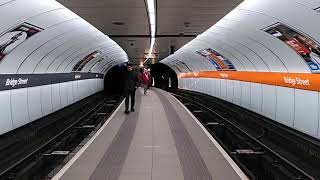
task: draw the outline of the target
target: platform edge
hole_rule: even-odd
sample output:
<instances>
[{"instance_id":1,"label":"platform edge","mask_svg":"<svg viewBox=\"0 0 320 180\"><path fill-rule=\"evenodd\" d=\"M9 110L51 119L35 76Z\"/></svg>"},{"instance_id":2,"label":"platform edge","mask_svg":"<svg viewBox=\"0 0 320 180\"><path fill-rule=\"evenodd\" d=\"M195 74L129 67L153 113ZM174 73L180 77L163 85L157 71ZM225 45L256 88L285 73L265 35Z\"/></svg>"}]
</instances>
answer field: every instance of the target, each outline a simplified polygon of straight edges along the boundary
<instances>
[{"instance_id":1,"label":"platform edge","mask_svg":"<svg viewBox=\"0 0 320 180\"><path fill-rule=\"evenodd\" d=\"M84 152L92 143L99 135L102 132L112 119L122 106L124 102L124 99L113 113L102 126L90 139L73 157L68 163L64 165L62 169L51 179L53 180L57 180L61 178L64 174L73 164Z\"/></svg>"},{"instance_id":2,"label":"platform edge","mask_svg":"<svg viewBox=\"0 0 320 180\"><path fill-rule=\"evenodd\" d=\"M197 119L180 101L170 93L167 93L174 99L184 108L193 119L199 126L204 132L215 146L216 146L219 151L228 162L234 170L242 180L249 180L249 179L246 175L233 160L228 154L222 147L213 137L208 131Z\"/></svg>"}]
</instances>

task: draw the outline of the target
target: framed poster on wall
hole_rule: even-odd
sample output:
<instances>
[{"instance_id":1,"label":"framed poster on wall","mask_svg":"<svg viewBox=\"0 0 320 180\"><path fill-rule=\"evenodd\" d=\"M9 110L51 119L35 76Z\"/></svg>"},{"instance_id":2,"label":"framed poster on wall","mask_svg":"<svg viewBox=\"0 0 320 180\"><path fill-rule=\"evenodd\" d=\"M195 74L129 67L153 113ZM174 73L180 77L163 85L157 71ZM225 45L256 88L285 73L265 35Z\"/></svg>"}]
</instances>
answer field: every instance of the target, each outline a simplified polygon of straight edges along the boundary
<instances>
[{"instance_id":1,"label":"framed poster on wall","mask_svg":"<svg viewBox=\"0 0 320 180\"><path fill-rule=\"evenodd\" d=\"M181 73L184 71L175 63L177 62L171 61L173 62L168 62L168 64L172 67L174 68L172 69L176 69L179 73Z\"/></svg>"},{"instance_id":2,"label":"framed poster on wall","mask_svg":"<svg viewBox=\"0 0 320 180\"><path fill-rule=\"evenodd\" d=\"M12 50L25 41L32 36L39 32L43 30L42 28L38 27L28 23L23 23L12 29L6 32L0 36L0 63L4 57L9 54Z\"/></svg>"},{"instance_id":3,"label":"framed poster on wall","mask_svg":"<svg viewBox=\"0 0 320 180\"><path fill-rule=\"evenodd\" d=\"M183 72L191 72L194 70L190 69L190 68L186 63L177 59L175 62L176 62L176 66L177 65L185 71Z\"/></svg>"},{"instance_id":4,"label":"framed poster on wall","mask_svg":"<svg viewBox=\"0 0 320 180\"><path fill-rule=\"evenodd\" d=\"M205 48L207 49L203 49L196 52L201 55L206 58L206 59L210 61L211 65L212 63L218 71L236 71L236 70L233 64L226 58L222 55L216 51L210 48Z\"/></svg>"},{"instance_id":5,"label":"framed poster on wall","mask_svg":"<svg viewBox=\"0 0 320 180\"><path fill-rule=\"evenodd\" d=\"M316 42L310 38L285 25L281 23L277 23L264 29L263 30L268 33L284 42L294 50L302 57L313 73L320 73L320 47L317 42Z\"/></svg>"},{"instance_id":6,"label":"framed poster on wall","mask_svg":"<svg viewBox=\"0 0 320 180\"><path fill-rule=\"evenodd\" d=\"M85 65L89 63L92 60L99 56L102 53L99 51L95 51L91 53L86 56L81 60L73 67L72 71L81 71Z\"/></svg>"}]
</instances>

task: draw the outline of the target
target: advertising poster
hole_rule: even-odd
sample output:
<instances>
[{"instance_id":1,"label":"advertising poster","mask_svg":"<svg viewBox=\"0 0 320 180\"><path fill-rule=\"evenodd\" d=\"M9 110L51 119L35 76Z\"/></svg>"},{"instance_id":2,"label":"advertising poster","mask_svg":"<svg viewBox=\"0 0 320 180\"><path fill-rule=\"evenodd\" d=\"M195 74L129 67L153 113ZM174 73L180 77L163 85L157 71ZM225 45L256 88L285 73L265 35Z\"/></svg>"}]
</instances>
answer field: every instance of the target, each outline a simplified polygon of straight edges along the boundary
<instances>
[{"instance_id":1,"label":"advertising poster","mask_svg":"<svg viewBox=\"0 0 320 180\"><path fill-rule=\"evenodd\" d=\"M5 33L0 36L0 63L4 57L8 54L16 47L35 34L39 32L44 29L35 26L28 23L24 23L20 25L9 31Z\"/></svg>"},{"instance_id":2,"label":"advertising poster","mask_svg":"<svg viewBox=\"0 0 320 180\"><path fill-rule=\"evenodd\" d=\"M106 64L103 65L104 67L102 71L106 73L107 72L113 67L115 67L113 66L117 63L115 62L117 61L112 60L108 61ZM118 67L120 67L124 64L119 64Z\"/></svg>"},{"instance_id":3,"label":"advertising poster","mask_svg":"<svg viewBox=\"0 0 320 180\"><path fill-rule=\"evenodd\" d=\"M95 58L98 57L99 54L100 56L101 52L97 51L95 51L89 54L81 60L73 67L72 71L81 71L85 65Z\"/></svg>"},{"instance_id":4,"label":"advertising poster","mask_svg":"<svg viewBox=\"0 0 320 180\"><path fill-rule=\"evenodd\" d=\"M229 60L219 53L214 50L210 48L206 48L208 49L203 49L196 52L198 53L204 57L208 60L209 60L211 64L213 64L218 71L236 71L235 67L234 66Z\"/></svg>"},{"instance_id":5,"label":"advertising poster","mask_svg":"<svg viewBox=\"0 0 320 180\"><path fill-rule=\"evenodd\" d=\"M176 60L169 63L172 67L173 66L177 71L178 69L178 72L192 72L192 69L190 68L189 67L185 62L181 61L176 59Z\"/></svg>"},{"instance_id":6,"label":"advertising poster","mask_svg":"<svg viewBox=\"0 0 320 180\"><path fill-rule=\"evenodd\" d=\"M320 48L318 44L314 41L306 36L299 33L292 29L291 28L279 23L265 29L266 32L279 39L285 43L297 52L305 61L306 62L313 73L320 73Z\"/></svg>"},{"instance_id":7,"label":"advertising poster","mask_svg":"<svg viewBox=\"0 0 320 180\"><path fill-rule=\"evenodd\" d=\"M97 61L92 65L91 66L89 70L89 72L93 72L92 71L98 64L99 63L100 63L102 59L101 59Z\"/></svg>"},{"instance_id":8,"label":"advertising poster","mask_svg":"<svg viewBox=\"0 0 320 180\"><path fill-rule=\"evenodd\" d=\"M167 63L170 65L179 72L182 73L183 71L179 68L181 67L178 67L175 63L171 62Z\"/></svg>"},{"instance_id":9,"label":"advertising poster","mask_svg":"<svg viewBox=\"0 0 320 180\"><path fill-rule=\"evenodd\" d=\"M178 60L175 61L175 62L177 66L181 69L183 69L184 72L192 72L192 71L186 63L182 61Z\"/></svg>"}]
</instances>

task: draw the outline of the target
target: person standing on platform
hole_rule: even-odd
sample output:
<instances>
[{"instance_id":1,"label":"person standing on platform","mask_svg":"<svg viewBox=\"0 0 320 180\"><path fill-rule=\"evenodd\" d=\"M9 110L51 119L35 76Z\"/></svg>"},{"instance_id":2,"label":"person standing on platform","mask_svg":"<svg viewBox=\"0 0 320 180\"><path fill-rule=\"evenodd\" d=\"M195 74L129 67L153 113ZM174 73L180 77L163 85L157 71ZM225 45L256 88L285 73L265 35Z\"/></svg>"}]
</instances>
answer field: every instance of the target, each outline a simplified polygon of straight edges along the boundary
<instances>
[{"instance_id":1,"label":"person standing on platform","mask_svg":"<svg viewBox=\"0 0 320 180\"><path fill-rule=\"evenodd\" d=\"M133 68L131 64L128 64L127 66L127 70L125 76L124 92L125 98L125 111L124 111L127 115L129 112L129 98L131 95L131 111L133 112L135 111L134 107L135 99L135 93L137 85L138 79L137 73L133 70Z\"/></svg>"}]
</instances>

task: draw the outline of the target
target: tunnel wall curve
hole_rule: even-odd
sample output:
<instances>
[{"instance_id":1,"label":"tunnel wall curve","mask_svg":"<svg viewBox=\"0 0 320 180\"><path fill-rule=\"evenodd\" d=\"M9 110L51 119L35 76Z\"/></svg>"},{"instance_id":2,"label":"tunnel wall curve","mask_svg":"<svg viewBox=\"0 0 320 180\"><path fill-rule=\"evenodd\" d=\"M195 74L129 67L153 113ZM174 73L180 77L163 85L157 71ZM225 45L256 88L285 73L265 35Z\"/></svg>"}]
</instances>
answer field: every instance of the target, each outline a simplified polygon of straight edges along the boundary
<instances>
[{"instance_id":1,"label":"tunnel wall curve","mask_svg":"<svg viewBox=\"0 0 320 180\"><path fill-rule=\"evenodd\" d=\"M172 55L162 61L177 72L179 80L179 88L202 92L222 99L246 108L292 128L320 139L319 119L320 87L320 37L319 33L320 27L319 21L320 17L320 1L306 0L246 0L209 29L185 45Z\"/></svg>"},{"instance_id":2,"label":"tunnel wall curve","mask_svg":"<svg viewBox=\"0 0 320 180\"><path fill-rule=\"evenodd\" d=\"M119 45L80 17L57 2L53 0L0 0L0 9L1 22L0 31L0 135L31 122L56 111L76 102L99 91L103 90L104 86L103 76L112 67L118 64L128 61L127 55Z\"/></svg>"}]
</instances>

